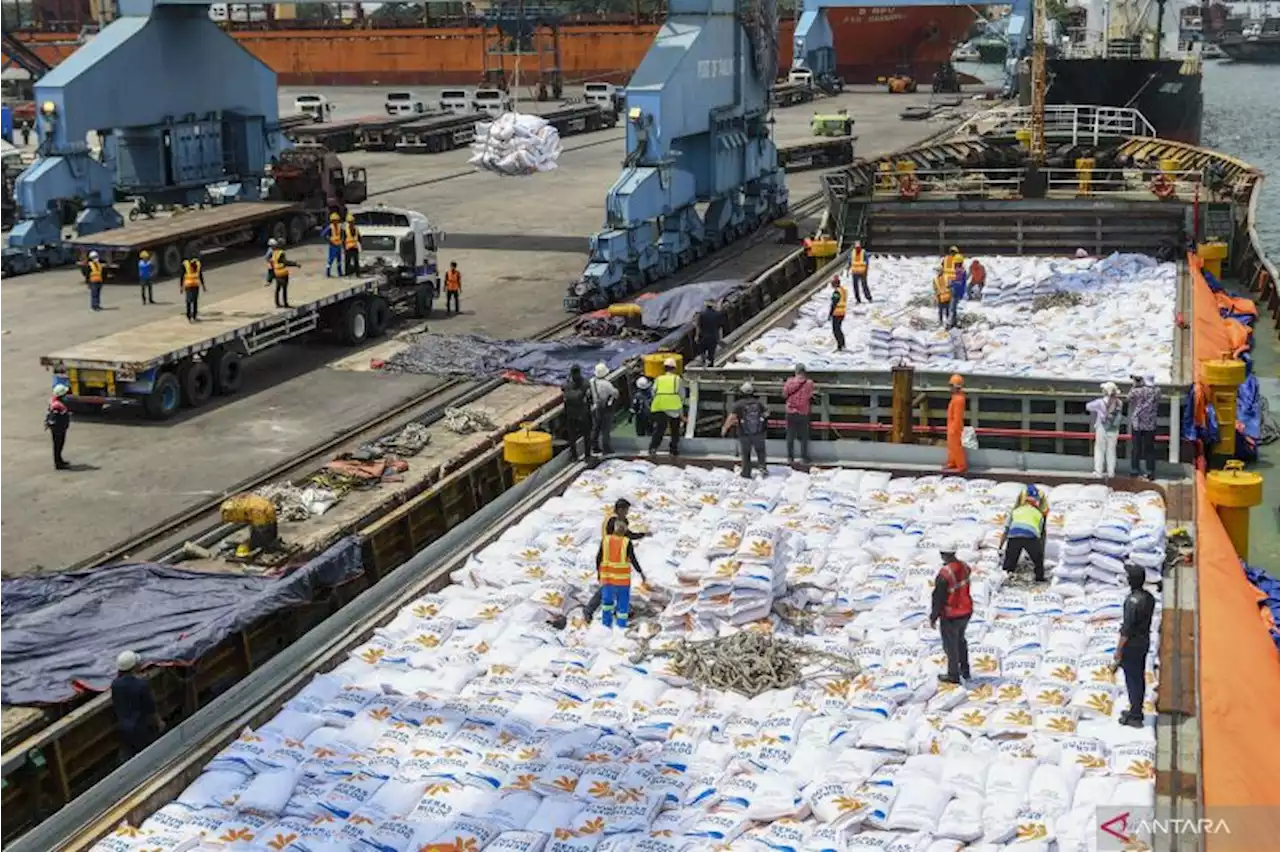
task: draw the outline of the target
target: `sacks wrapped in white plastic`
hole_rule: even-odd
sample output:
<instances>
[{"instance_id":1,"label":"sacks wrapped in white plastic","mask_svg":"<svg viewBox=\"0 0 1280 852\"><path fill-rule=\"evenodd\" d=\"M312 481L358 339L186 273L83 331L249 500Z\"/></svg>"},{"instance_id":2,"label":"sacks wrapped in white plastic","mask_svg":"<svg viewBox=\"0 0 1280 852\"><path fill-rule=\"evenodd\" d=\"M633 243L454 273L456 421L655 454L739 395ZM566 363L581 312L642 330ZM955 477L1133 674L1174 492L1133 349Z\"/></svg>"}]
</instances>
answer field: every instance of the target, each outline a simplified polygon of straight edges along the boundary
<instances>
[{"instance_id":1,"label":"sacks wrapped in white plastic","mask_svg":"<svg viewBox=\"0 0 1280 852\"><path fill-rule=\"evenodd\" d=\"M526 176L556 169L562 148L558 131L540 116L509 112L501 115L492 122L477 123L475 137L471 146L472 154L469 163L478 169L506 176Z\"/></svg>"}]
</instances>

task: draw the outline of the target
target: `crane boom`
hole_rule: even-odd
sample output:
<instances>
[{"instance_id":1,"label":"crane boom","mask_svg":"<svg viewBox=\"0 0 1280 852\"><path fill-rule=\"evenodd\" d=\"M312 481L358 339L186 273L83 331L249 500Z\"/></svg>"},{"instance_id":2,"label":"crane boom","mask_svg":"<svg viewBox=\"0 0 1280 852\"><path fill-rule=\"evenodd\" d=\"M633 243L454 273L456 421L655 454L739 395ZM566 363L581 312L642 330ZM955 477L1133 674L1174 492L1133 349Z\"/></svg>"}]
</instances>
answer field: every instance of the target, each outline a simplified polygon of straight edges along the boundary
<instances>
[{"instance_id":1,"label":"crane boom","mask_svg":"<svg viewBox=\"0 0 1280 852\"><path fill-rule=\"evenodd\" d=\"M1046 154L1045 125L1045 105L1047 81L1045 31L1047 15L1047 0L1035 0L1032 23L1033 44L1031 92L1030 151L1034 162L1038 165L1044 165Z\"/></svg>"}]
</instances>

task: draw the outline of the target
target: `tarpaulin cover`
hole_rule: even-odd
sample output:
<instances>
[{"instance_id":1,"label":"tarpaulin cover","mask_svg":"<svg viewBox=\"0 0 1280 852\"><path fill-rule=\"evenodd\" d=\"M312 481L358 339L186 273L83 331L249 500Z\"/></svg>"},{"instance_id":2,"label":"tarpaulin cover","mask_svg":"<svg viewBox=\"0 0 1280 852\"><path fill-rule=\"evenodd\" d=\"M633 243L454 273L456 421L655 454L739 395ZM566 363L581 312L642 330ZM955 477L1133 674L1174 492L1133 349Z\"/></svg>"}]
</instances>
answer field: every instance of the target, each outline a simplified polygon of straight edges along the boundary
<instances>
[{"instance_id":1,"label":"tarpaulin cover","mask_svg":"<svg viewBox=\"0 0 1280 852\"><path fill-rule=\"evenodd\" d=\"M444 335L427 333L414 336L409 346L386 360L385 369L392 372L460 376L472 378L496 378L514 371L522 372L528 381L540 384L558 385L567 380L572 364L579 364L588 376L596 363L603 362L613 371L627 360L658 349L658 344L644 341L585 338L564 338L548 342L492 339L477 335Z\"/></svg>"},{"instance_id":2,"label":"tarpaulin cover","mask_svg":"<svg viewBox=\"0 0 1280 852\"><path fill-rule=\"evenodd\" d=\"M153 563L123 563L93 570L5 580L0 588L0 626L3 630L2 687L0 697L4 704L17 705L52 703L73 699L79 690L107 690L116 672L116 658L122 650L137 651L144 664L190 664L228 636L249 626L266 614L311 601L315 589L342 582L362 571L361 550L355 537L348 537L285 576L269 577L199 572Z\"/></svg>"},{"instance_id":3,"label":"tarpaulin cover","mask_svg":"<svg viewBox=\"0 0 1280 852\"><path fill-rule=\"evenodd\" d=\"M652 298L638 302L642 307L641 323L647 328L658 329L668 329L681 327L693 321L697 313L701 311L708 300L720 300L746 287L748 282L742 280L716 280L685 285L656 294Z\"/></svg>"}]
</instances>

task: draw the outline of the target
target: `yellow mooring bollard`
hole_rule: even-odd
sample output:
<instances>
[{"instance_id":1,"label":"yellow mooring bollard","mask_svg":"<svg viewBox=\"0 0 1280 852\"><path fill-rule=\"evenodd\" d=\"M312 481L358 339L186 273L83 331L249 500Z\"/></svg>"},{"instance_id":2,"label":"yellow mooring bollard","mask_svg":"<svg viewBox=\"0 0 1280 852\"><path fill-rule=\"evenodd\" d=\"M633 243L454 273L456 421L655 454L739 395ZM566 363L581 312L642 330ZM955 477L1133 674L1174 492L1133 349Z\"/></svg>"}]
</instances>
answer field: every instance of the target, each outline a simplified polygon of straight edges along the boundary
<instances>
[{"instance_id":1,"label":"yellow mooring bollard","mask_svg":"<svg viewBox=\"0 0 1280 852\"><path fill-rule=\"evenodd\" d=\"M1223 241L1211 241L1198 244L1196 254L1202 260L1204 270L1208 271L1221 282L1223 264L1228 255L1228 246Z\"/></svg>"},{"instance_id":2,"label":"yellow mooring bollard","mask_svg":"<svg viewBox=\"0 0 1280 852\"><path fill-rule=\"evenodd\" d=\"M1243 461L1231 460L1226 463L1224 470L1208 472L1206 479L1208 500L1214 505L1238 555L1243 560L1248 561L1249 537L1249 512L1252 507L1261 504L1263 497L1263 478L1258 474L1243 470Z\"/></svg>"},{"instance_id":3,"label":"yellow mooring bollard","mask_svg":"<svg viewBox=\"0 0 1280 852\"><path fill-rule=\"evenodd\" d=\"M1209 403L1214 409L1217 418L1219 430L1219 441L1210 451L1229 458L1235 455L1237 389L1246 380L1246 369L1243 361L1222 359L1203 362L1202 378L1209 387Z\"/></svg>"},{"instance_id":4,"label":"yellow mooring bollard","mask_svg":"<svg viewBox=\"0 0 1280 852\"><path fill-rule=\"evenodd\" d=\"M532 430L533 423L522 423L520 430L506 435L503 442L504 460L512 466L514 473L514 482L518 483L529 477L540 467L552 459L552 436L545 432Z\"/></svg>"}]
</instances>

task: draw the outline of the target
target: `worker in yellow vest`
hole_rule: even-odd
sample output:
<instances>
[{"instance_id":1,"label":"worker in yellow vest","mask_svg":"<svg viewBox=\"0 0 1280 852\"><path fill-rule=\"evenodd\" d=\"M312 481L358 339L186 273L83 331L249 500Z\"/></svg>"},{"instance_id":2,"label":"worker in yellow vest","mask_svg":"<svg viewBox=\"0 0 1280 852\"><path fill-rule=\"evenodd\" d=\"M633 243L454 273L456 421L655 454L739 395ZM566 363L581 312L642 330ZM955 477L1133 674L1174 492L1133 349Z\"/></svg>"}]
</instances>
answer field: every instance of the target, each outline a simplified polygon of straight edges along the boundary
<instances>
[{"instance_id":1,"label":"worker in yellow vest","mask_svg":"<svg viewBox=\"0 0 1280 852\"><path fill-rule=\"evenodd\" d=\"M359 271L360 239L360 234L355 222L355 216L348 212L343 230L343 234L345 258L345 275L350 276L358 275Z\"/></svg>"},{"instance_id":2,"label":"worker in yellow vest","mask_svg":"<svg viewBox=\"0 0 1280 852\"><path fill-rule=\"evenodd\" d=\"M650 407L653 423L653 433L650 439L648 453L651 457L655 455L665 434L669 431L671 436L670 447L670 455L674 457L678 452L681 423L684 416L684 389L682 381L676 370L677 366L674 358L664 359L664 372L654 380L654 394Z\"/></svg>"},{"instance_id":3,"label":"worker in yellow vest","mask_svg":"<svg viewBox=\"0 0 1280 852\"><path fill-rule=\"evenodd\" d=\"M189 322L198 321L198 300L201 289L207 291L203 276L202 260L193 252L190 257L183 261L183 272L180 287L184 295L186 310L186 316Z\"/></svg>"},{"instance_id":4,"label":"worker in yellow vest","mask_svg":"<svg viewBox=\"0 0 1280 852\"><path fill-rule=\"evenodd\" d=\"M644 579L644 575L636 558L632 542L628 535L627 522L621 518L615 517L608 522L606 534L603 538L596 557L597 574L600 583L602 624L611 629L615 623L624 630L629 626L631 583L632 568Z\"/></svg>"},{"instance_id":5,"label":"worker in yellow vest","mask_svg":"<svg viewBox=\"0 0 1280 852\"><path fill-rule=\"evenodd\" d=\"M949 248L948 253L944 258L943 263L943 272L946 278L948 285L956 278L957 271L963 267L965 260L958 247L953 245Z\"/></svg>"},{"instance_id":6,"label":"worker in yellow vest","mask_svg":"<svg viewBox=\"0 0 1280 852\"><path fill-rule=\"evenodd\" d=\"M342 259L343 230L338 212L332 212L329 217L329 223L322 231L322 235L328 242L328 252L326 266L326 277L332 277L336 266L339 277L342 273Z\"/></svg>"},{"instance_id":7,"label":"worker in yellow vest","mask_svg":"<svg viewBox=\"0 0 1280 852\"><path fill-rule=\"evenodd\" d=\"M87 262L83 269L84 276L90 292L90 305L92 311L102 311L101 300L101 292L104 281L104 269L97 252L93 251L89 254Z\"/></svg>"},{"instance_id":8,"label":"worker in yellow vest","mask_svg":"<svg viewBox=\"0 0 1280 852\"><path fill-rule=\"evenodd\" d=\"M860 241L855 241L850 258L851 288L856 302L861 305L864 294L868 303L872 302L867 279L868 273L868 263L866 254Z\"/></svg>"},{"instance_id":9,"label":"worker in yellow vest","mask_svg":"<svg viewBox=\"0 0 1280 852\"><path fill-rule=\"evenodd\" d=\"M285 250L280 247L277 240L271 239L268 244L269 250L267 258L268 276L268 283L274 282L275 286L274 299L275 306L279 308L287 308L291 307L288 302L288 287L290 279L290 268L298 268L299 264L286 258Z\"/></svg>"},{"instance_id":10,"label":"worker in yellow vest","mask_svg":"<svg viewBox=\"0 0 1280 852\"><path fill-rule=\"evenodd\" d=\"M933 286L940 325L944 328L950 328L952 291L944 270L934 276Z\"/></svg>"},{"instance_id":11,"label":"worker in yellow vest","mask_svg":"<svg viewBox=\"0 0 1280 852\"><path fill-rule=\"evenodd\" d=\"M832 280L831 301L829 315L832 326L832 332L836 342L837 351L844 351L846 342L843 330L843 324L847 309L848 293L838 276Z\"/></svg>"}]
</instances>

